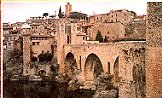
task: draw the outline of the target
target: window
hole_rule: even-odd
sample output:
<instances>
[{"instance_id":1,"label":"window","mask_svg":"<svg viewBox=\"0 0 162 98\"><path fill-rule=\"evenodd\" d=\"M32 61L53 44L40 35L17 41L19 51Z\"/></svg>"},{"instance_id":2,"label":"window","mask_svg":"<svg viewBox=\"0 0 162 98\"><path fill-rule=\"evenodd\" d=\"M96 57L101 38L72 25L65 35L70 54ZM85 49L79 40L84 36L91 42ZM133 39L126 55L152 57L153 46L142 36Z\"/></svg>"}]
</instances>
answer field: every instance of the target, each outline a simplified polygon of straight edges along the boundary
<instances>
[{"instance_id":1,"label":"window","mask_svg":"<svg viewBox=\"0 0 162 98\"><path fill-rule=\"evenodd\" d=\"M54 43L55 44L57 44L55 40Z\"/></svg>"},{"instance_id":2,"label":"window","mask_svg":"<svg viewBox=\"0 0 162 98\"><path fill-rule=\"evenodd\" d=\"M71 43L70 42L70 38L67 34L67 44Z\"/></svg>"},{"instance_id":3,"label":"window","mask_svg":"<svg viewBox=\"0 0 162 98\"><path fill-rule=\"evenodd\" d=\"M65 33L67 34L71 34L71 26L65 26ZM78 30L78 27L77 28Z\"/></svg>"},{"instance_id":4,"label":"window","mask_svg":"<svg viewBox=\"0 0 162 98\"><path fill-rule=\"evenodd\" d=\"M117 23L117 18L116 21Z\"/></svg>"},{"instance_id":5,"label":"window","mask_svg":"<svg viewBox=\"0 0 162 98\"><path fill-rule=\"evenodd\" d=\"M81 31L81 27L77 27L77 30L80 31Z\"/></svg>"},{"instance_id":6,"label":"window","mask_svg":"<svg viewBox=\"0 0 162 98\"><path fill-rule=\"evenodd\" d=\"M110 21L113 22L113 20Z\"/></svg>"},{"instance_id":7,"label":"window","mask_svg":"<svg viewBox=\"0 0 162 98\"><path fill-rule=\"evenodd\" d=\"M117 18L117 13L116 16Z\"/></svg>"},{"instance_id":8,"label":"window","mask_svg":"<svg viewBox=\"0 0 162 98\"><path fill-rule=\"evenodd\" d=\"M108 62L108 71L107 71L109 75L110 73L110 62Z\"/></svg>"},{"instance_id":9,"label":"window","mask_svg":"<svg viewBox=\"0 0 162 98\"><path fill-rule=\"evenodd\" d=\"M11 45L10 41L8 44L9 45Z\"/></svg>"},{"instance_id":10,"label":"window","mask_svg":"<svg viewBox=\"0 0 162 98\"><path fill-rule=\"evenodd\" d=\"M106 33L109 34L109 31Z\"/></svg>"},{"instance_id":11,"label":"window","mask_svg":"<svg viewBox=\"0 0 162 98\"><path fill-rule=\"evenodd\" d=\"M81 69L81 55L80 57L80 61L79 59L80 67L80 71Z\"/></svg>"},{"instance_id":12,"label":"window","mask_svg":"<svg viewBox=\"0 0 162 98\"><path fill-rule=\"evenodd\" d=\"M40 43L40 42L36 42L38 46Z\"/></svg>"},{"instance_id":13,"label":"window","mask_svg":"<svg viewBox=\"0 0 162 98\"><path fill-rule=\"evenodd\" d=\"M35 45L35 42L32 42L32 45Z\"/></svg>"}]
</instances>

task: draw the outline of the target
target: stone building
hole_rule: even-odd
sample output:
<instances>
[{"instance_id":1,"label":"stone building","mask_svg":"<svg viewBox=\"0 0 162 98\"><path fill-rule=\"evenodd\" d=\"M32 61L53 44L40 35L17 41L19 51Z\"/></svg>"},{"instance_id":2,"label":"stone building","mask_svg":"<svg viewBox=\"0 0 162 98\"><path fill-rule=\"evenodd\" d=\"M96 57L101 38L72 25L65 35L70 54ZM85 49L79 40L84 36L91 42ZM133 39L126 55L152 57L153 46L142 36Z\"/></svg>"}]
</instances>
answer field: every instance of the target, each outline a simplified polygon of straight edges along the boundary
<instances>
[{"instance_id":1,"label":"stone building","mask_svg":"<svg viewBox=\"0 0 162 98\"><path fill-rule=\"evenodd\" d=\"M30 36L31 44L31 55L35 56L33 57L38 57L38 55L42 53L42 51L45 53L49 52L50 53L54 52L53 51L53 47L55 46L52 45L53 41L53 36L41 35L32 35Z\"/></svg>"},{"instance_id":2,"label":"stone building","mask_svg":"<svg viewBox=\"0 0 162 98\"><path fill-rule=\"evenodd\" d=\"M3 48L8 50L12 50L11 51L15 49L16 48L20 50L20 43L18 41L20 38L22 34L21 33L21 28L16 28L15 30L13 25L11 25L7 24L9 25L5 24L3 26Z\"/></svg>"},{"instance_id":3,"label":"stone building","mask_svg":"<svg viewBox=\"0 0 162 98\"><path fill-rule=\"evenodd\" d=\"M113 10L109 12L109 14L107 18L107 22L116 22L120 21L122 24L126 25L130 22L134 20L132 19L135 18L136 14L135 12L126 10L127 9L122 9L124 10Z\"/></svg>"},{"instance_id":4,"label":"stone building","mask_svg":"<svg viewBox=\"0 0 162 98\"><path fill-rule=\"evenodd\" d=\"M76 77L86 85L89 82L93 84L95 80L99 75L104 74L109 74L113 77L112 81L114 86L119 89L119 98L124 98L137 97L141 98L145 97L145 45L145 41L141 40L135 41L136 40L126 41L112 41L114 40L130 38L135 38L139 39L141 38L145 38L145 23L144 18L138 17L139 21L134 20L137 14L132 11L124 10L114 10L107 14L103 14L89 17L91 19L75 19L67 18L53 19L49 23L48 18L41 22L41 18L32 19L33 22L29 23L31 28L25 28L22 30L23 34L23 64L24 62L23 70L23 74L34 75L38 73L42 70L46 71L46 75L50 75L50 69L51 63L39 63L40 66L36 66L32 58L38 58L34 60L36 63L40 60L39 55L46 53L52 53L52 55L56 60L59 65L59 74L70 77L74 76L74 71L79 70L80 73ZM107 37L109 41L106 43L99 43L99 41L95 41L97 31L101 31L102 37ZM71 12L71 6L68 2L67 6L67 15ZM131 24L129 30L132 31L128 34L126 30L128 24Z\"/></svg>"},{"instance_id":5,"label":"stone building","mask_svg":"<svg viewBox=\"0 0 162 98\"><path fill-rule=\"evenodd\" d=\"M68 19L59 19L59 24L57 34L58 32L57 41L58 41L57 46L57 58L60 69L59 71L61 75L66 75L70 78L73 74L74 68L81 71L79 78L80 81L84 81L85 85L89 81L93 82L97 76L98 77L101 73L107 74L105 73L109 73L114 76L113 80L114 85L119 89L119 94L120 98L126 97L126 98L138 96L140 97L144 97L145 95L145 41L125 41L109 43L99 43L96 41L92 41L84 40L86 33L80 33L77 23L73 23ZM67 26L71 27L67 31ZM77 36L81 34L82 36ZM97 68L98 70L95 69Z\"/></svg>"},{"instance_id":6,"label":"stone building","mask_svg":"<svg viewBox=\"0 0 162 98\"><path fill-rule=\"evenodd\" d=\"M24 65L23 74L27 74L32 75L37 74L42 70L46 72L50 72L50 68L51 64L46 61L47 58L43 58L44 60L41 59L40 55L49 54L52 56L51 60L50 60L51 62L52 58L55 59L57 54L56 51L56 47L57 42L56 39L56 35L52 34L53 31L53 33L55 32L54 29L55 27L48 28L52 25L50 24L45 24L44 22L40 23L34 22L35 23L30 23L29 27L22 30L23 34L23 61ZM44 62L42 66L41 63L38 63L39 67L32 67L30 66L34 66L31 63L32 61L34 65L35 63L36 64L35 66L38 64L33 62L43 62ZM49 76L49 73L46 73L46 75L48 74Z\"/></svg>"},{"instance_id":7,"label":"stone building","mask_svg":"<svg viewBox=\"0 0 162 98\"><path fill-rule=\"evenodd\" d=\"M136 17L136 13L132 11L129 11L125 9L121 9L123 10L112 10L108 13L104 14L99 14L92 16L90 16L90 23L93 24L99 22L120 22L125 25L134 20L132 19Z\"/></svg>"},{"instance_id":8,"label":"stone building","mask_svg":"<svg viewBox=\"0 0 162 98\"><path fill-rule=\"evenodd\" d=\"M90 40L96 40L95 38L98 31L100 31L103 38L107 38L109 40L107 41L112 41L122 39L127 39L131 40L136 39L141 39L145 40L146 28L145 29L146 25L145 20L145 15L137 16L135 12L126 10L127 9L123 9L121 10L112 10L108 13L104 14L99 14L92 16L90 16L89 27L87 24L87 31Z\"/></svg>"},{"instance_id":9,"label":"stone building","mask_svg":"<svg viewBox=\"0 0 162 98\"><path fill-rule=\"evenodd\" d=\"M93 24L99 22L106 22L106 20L108 16L108 14L97 14L89 17L90 19L90 24Z\"/></svg>"}]
</instances>

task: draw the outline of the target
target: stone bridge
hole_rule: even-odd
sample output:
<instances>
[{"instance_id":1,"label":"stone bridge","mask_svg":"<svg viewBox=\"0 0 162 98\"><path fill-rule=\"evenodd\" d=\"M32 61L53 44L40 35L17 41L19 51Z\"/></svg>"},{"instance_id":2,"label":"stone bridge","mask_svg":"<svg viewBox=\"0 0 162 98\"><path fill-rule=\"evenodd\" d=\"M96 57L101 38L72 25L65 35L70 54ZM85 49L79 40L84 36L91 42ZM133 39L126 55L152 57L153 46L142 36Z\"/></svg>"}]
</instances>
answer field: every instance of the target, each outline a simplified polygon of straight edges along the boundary
<instances>
[{"instance_id":1,"label":"stone bridge","mask_svg":"<svg viewBox=\"0 0 162 98\"><path fill-rule=\"evenodd\" d=\"M82 78L83 81L93 81L97 76L103 72L104 73L108 73L114 76L114 80L117 81L133 81L133 66L142 62L143 60L144 62L145 42L143 41L130 41L126 42L116 42L110 43L90 44L72 44L64 45L63 48L63 59L58 58L60 62L60 70L62 73L66 73L69 76L73 74L73 70L76 69L77 69L81 70Z\"/></svg>"}]
</instances>

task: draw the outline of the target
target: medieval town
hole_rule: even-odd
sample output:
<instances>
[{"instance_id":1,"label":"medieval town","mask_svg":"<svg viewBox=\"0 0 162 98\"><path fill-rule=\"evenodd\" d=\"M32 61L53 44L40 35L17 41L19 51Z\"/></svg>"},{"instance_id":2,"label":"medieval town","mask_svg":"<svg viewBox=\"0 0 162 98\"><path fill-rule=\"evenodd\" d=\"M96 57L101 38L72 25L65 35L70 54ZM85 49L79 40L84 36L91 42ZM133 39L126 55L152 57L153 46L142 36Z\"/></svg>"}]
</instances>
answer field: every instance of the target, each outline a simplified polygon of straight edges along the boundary
<instances>
[{"instance_id":1,"label":"medieval town","mask_svg":"<svg viewBox=\"0 0 162 98\"><path fill-rule=\"evenodd\" d=\"M73 5L68 1L65 6L65 12L60 5L59 12L52 15L48 13L42 13L42 16L34 17L30 17L24 22L17 22L12 24L8 23L3 23L3 72L4 90L3 96L7 98L162 98L162 93L159 86L161 85L160 79L162 61L160 59L162 52L160 47L162 42L161 34L162 20L162 3L147 3L147 15L137 15L136 12L125 9L111 10L107 13L97 14L90 16L84 13L73 11ZM149 54L145 53L146 48ZM153 63L155 59L156 63ZM153 66L157 63L157 66ZM158 82L152 82L153 80ZM150 69L155 69L154 71Z\"/></svg>"}]
</instances>

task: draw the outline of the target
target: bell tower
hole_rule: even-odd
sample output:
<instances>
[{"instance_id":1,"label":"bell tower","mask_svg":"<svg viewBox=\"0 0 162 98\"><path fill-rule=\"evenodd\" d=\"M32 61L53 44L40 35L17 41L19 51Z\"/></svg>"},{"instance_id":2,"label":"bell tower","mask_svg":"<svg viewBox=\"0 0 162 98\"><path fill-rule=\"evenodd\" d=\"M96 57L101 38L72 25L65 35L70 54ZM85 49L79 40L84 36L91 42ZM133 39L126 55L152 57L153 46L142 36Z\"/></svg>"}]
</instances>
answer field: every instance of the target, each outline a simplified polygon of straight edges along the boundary
<instances>
[{"instance_id":1,"label":"bell tower","mask_svg":"<svg viewBox=\"0 0 162 98\"><path fill-rule=\"evenodd\" d=\"M65 6L65 16L68 17L70 12L72 11L72 6L68 1L67 4Z\"/></svg>"}]
</instances>

